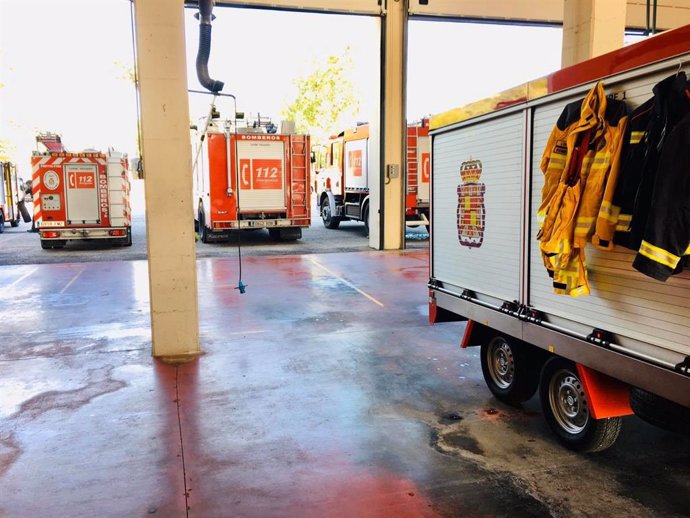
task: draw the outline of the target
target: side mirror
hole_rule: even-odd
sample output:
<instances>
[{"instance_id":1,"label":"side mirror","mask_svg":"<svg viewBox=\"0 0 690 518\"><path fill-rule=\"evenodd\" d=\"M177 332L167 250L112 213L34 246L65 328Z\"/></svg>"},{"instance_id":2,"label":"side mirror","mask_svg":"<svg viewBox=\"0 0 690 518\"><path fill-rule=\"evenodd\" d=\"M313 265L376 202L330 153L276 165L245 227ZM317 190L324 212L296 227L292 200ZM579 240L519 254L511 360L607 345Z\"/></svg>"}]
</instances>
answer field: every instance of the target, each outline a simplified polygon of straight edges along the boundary
<instances>
[{"instance_id":1,"label":"side mirror","mask_svg":"<svg viewBox=\"0 0 690 518\"><path fill-rule=\"evenodd\" d=\"M311 151L310 154L310 161L312 164L316 163L316 155L314 151Z\"/></svg>"}]
</instances>

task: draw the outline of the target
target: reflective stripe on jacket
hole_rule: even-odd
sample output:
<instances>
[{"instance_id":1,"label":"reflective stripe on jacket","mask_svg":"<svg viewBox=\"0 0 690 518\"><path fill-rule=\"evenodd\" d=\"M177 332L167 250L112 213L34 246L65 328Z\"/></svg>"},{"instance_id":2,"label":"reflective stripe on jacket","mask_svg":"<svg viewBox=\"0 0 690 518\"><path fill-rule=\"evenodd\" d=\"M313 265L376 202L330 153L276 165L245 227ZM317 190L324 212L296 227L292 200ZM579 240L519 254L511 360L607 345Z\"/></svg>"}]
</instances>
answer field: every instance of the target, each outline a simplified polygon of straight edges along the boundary
<instances>
[{"instance_id":1,"label":"reflective stripe on jacket","mask_svg":"<svg viewBox=\"0 0 690 518\"><path fill-rule=\"evenodd\" d=\"M643 238L633 265L637 270L657 280L664 281L678 268L681 257L690 254L690 113L681 120L667 137L659 161L652 201Z\"/></svg>"},{"instance_id":2,"label":"reflective stripe on jacket","mask_svg":"<svg viewBox=\"0 0 690 518\"><path fill-rule=\"evenodd\" d=\"M606 98L603 83L599 82L588 93L584 99L566 106L548 140L541 162L541 168L545 176L541 205L538 210L540 248L544 264L553 280L555 293L576 296L589 294L584 248L596 230L597 245L610 249L618 218L612 203L620 162L620 153L627 122L627 110L625 102Z\"/></svg>"}]
</instances>

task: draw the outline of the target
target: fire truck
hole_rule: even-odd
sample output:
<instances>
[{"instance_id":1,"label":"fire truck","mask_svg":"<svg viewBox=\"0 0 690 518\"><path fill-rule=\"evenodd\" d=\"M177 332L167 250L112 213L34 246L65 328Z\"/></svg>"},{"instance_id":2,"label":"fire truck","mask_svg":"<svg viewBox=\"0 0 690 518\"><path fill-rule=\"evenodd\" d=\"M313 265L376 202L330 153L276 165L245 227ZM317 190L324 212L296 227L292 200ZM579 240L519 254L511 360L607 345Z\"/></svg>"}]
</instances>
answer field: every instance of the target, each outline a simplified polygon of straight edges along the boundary
<instances>
[{"instance_id":1,"label":"fire truck","mask_svg":"<svg viewBox=\"0 0 690 518\"><path fill-rule=\"evenodd\" d=\"M130 186L128 172L127 155L110 149L107 153L91 150L77 153L67 152L63 146L59 134L41 134L36 137L39 148L31 157L32 169L32 188L34 204L34 219L38 230L42 249L63 248L68 241L81 240L106 240L115 245L132 246L131 225Z\"/></svg>"},{"instance_id":2,"label":"fire truck","mask_svg":"<svg viewBox=\"0 0 690 518\"><path fill-rule=\"evenodd\" d=\"M354 128L349 129L330 139L326 145L318 147L315 151L318 168L315 190L324 226L330 229L337 229L342 221L352 220L364 222L367 233L369 228L369 124L360 124ZM418 124L407 126L406 182L405 215L406 225L412 227L424 225L429 228L429 199L430 153L427 120Z\"/></svg>"},{"instance_id":3,"label":"fire truck","mask_svg":"<svg viewBox=\"0 0 690 518\"><path fill-rule=\"evenodd\" d=\"M15 164L8 162L0 162L0 233L3 232L7 223L14 227L18 226L22 215L21 212L24 193L18 177Z\"/></svg>"},{"instance_id":4,"label":"fire truck","mask_svg":"<svg viewBox=\"0 0 690 518\"><path fill-rule=\"evenodd\" d=\"M267 229L271 239L293 241L302 238L302 229L310 227L311 217L309 206L309 159L310 139L308 135L295 134L292 123L281 123L281 132L268 118L247 122L243 119L221 120L218 112L212 110L202 129L192 126L193 164L193 182L195 205L195 223L202 242L227 241L232 230L250 230Z\"/></svg>"},{"instance_id":5,"label":"fire truck","mask_svg":"<svg viewBox=\"0 0 690 518\"><path fill-rule=\"evenodd\" d=\"M519 404L538 394L545 419L558 441L571 450L591 452L611 447L619 435L624 416L634 414L651 423L679 433L690 434L690 264L681 256L690 254L687 226L670 228L648 238L649 224L641 244L631 241L631 230L640 217L656 222L677 211L687 216L687 181L673 181L677 173L687 178L689 110L687 99L690 88L683 65L690 63L690 26L685 26L559 71L484 100L434 116L431 121L432 170L429 316L431 322L466 321L460 347L479 346L483 378L494 397L509 404ZM660 150L658 168L645 161L642 183L636 175L640 151L650 158L649 149ZM663 88L677 96L680 123L672 127L674 113L664 110ZM661 246L676 231L683 248L673 256ZM636 212L646 195L651 197L648 212ZM550 220L560 233L546 237ZM672 224L687 225L687 218L679 217ZM632 216L622 209L635 203ZM644 114L656 114L645 122Z\"/></svg>"}]
</instances>

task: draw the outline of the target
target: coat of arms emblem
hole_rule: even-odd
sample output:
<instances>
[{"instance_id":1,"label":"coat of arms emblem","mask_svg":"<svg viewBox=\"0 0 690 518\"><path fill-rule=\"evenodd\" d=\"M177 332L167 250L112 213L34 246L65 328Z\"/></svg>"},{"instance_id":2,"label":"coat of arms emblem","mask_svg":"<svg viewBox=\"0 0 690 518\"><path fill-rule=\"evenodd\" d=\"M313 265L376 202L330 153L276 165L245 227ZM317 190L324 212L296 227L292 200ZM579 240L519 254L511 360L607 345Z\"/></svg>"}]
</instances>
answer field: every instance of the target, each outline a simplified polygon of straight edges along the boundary
<instances>
[{"instance_id":1,"label":"coat of arms emblem","mask_svg":"<svg viewBox=\"0 0 690 518\"><path fill-rule=\"evenodd\" d=\"M469 160L462 163L460 167L460 173L461 183L457 188L458 203L457 210L457 219L458 237L460 245L473 248L480 247L483 242L485 223L485 207L484 203L485 185L480 180L482 169L482 164L480 160Z\"/></svg>"}]
</instances>

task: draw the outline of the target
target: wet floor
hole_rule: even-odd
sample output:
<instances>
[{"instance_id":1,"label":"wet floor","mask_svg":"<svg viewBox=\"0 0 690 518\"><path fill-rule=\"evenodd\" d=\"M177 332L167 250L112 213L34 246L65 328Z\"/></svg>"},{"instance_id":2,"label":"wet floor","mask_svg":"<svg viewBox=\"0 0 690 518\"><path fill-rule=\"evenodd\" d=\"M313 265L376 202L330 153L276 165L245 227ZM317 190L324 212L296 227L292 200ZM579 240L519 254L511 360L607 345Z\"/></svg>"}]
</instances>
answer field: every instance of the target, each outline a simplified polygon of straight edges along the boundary
<instances>
[{"instance_id":1,"label":"wet floor","mask_svg":"<svg viewBox=\"0 0 690 518\"><path fill-rule=\"evenodd\" d=\"M236 291L238 267L235 259L211 258L198 260L200 330L204 354L194 363L177 367L159 363L150 357L147 264L141 261L5 266L0 272L3 319L0 340L0 517L100 516L225 517L297 517L690 516L690 440L655 429L632 416L625 419L622 436L613 448L595 456L564 451L552 438L535 399L516 409L495 401L483 383L476 349L458 349L463 323L429 325L426 318L428 254L424 251L247 257L242 265L247 294Z\"/></svg>"}]
</instances>

